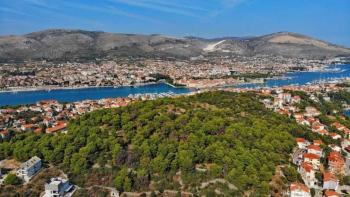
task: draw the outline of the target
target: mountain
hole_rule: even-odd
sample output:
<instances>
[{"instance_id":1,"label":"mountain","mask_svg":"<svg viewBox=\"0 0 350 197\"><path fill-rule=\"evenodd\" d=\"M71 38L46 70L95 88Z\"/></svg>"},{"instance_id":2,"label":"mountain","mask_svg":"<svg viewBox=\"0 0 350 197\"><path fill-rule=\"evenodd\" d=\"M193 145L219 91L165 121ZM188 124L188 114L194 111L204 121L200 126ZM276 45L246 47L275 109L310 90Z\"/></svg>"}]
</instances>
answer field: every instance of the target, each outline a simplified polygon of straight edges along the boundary
<instances>
[{"instance_id":1,"label":"mountain","mask_svg":"<svg viewBox=\"0 0 350 197\"><path fill-rule=\"evenodd\" d=\"M340 56L350 56L350 49L339 46L299 34L285 32L281 32L258 37L248 37L244 38L228 37L223 38L207 39L192 37L179 38L156 34L150 35L123 34L92 31L55 29L36 32L20 36L4 36L0 37L0 61L4 62L12 60L43 59L62 59L66 60L79 59L92 59L100 57L113 56L136 56L145 57L149 56L168 57L188 57L211 54L218 55L238 55L251 56L259 54L278 55L289 57L316 58L326 58Z\"/></svg>"}]
</instances>

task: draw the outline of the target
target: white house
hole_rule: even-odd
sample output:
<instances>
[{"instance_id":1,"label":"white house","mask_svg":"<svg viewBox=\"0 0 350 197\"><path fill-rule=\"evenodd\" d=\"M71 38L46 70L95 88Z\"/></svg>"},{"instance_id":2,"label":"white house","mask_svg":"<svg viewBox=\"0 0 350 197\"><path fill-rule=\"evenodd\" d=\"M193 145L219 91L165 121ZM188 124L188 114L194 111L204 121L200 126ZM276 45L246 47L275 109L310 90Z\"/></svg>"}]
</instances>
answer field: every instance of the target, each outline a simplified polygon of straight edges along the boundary
<instances>
[{"instance_id":1,"label":"white house","mask_svg":"<svg viewBox=\"0 0 350 197\"><path fill-rule=\"evenodd\" d=\"M308 187L305 185L301 183L300 183L295 182L290 184L290 197L311 197L310 191Z\"/></svg>"},{"instance_id":2,"label":"white house","mask_svg":"<svg viewBox=\"0 0 350 197\"><path fill-rule=\"evenodd\" d=\"M39 157L35 156L33 157L27 161L21 164L20 168L17 170L16 175L20 178L27 182L41 169L42 165L41 159Z\"/></svg>"},{"instance_id":3,"label":"white house","mask_svg":"<svg viewBox=\"0 0 350 197\"><path fill-rule=\"evenodd\" d=\"M298 146L298 148L303 149L304 149L310 144L306 139L302 138L296 138L296 142Z\"/></svg>"},{"instance_id":4,"label":"white house","mask_svg":"<svg viewBox=\"0 0 350 197\"><path fill-rule=\"evenodd\" d=\"M306 162L312 164L314 170L315 168L315 170L319 169L320 163L320 156L317 155L312 153L306 153L302 156L304 157L304 162Z\"/></svg>"},{"instance_id":5,"label":"white house","mask_svg":"<svg viewBox=\"0 0 350 197\"><path fill-rule=\"evenodd\" d=\"M70 181L57 177L55 178L51 178L50 182L45 184L45 193L43 197L62 197L71 191L73 187L69 182Z\"/></svg>"},{"instance_id":6,"label":"white house","mask_svg":"<svg viewBox=\"0 0 350 197\"><path fill-rule=\"evenodd\" d=\"M310 188L315 188L317 185L317 179L315 177L315 172L313 168L312 164L304 162L299 166L298 171L300 173L303 180L307 187L308 186Z\"/></svg>"},{"instance_id":7,"label":"white house","mask_svg":"<svg viewBox=\"0 0 350 197\"><path fill-rule=\"evenodd\" d=\"M313 144L308 146L307 147L307 152L310 153L317 155L321 157L322 155L322 150L320 146L314 145Z\"/></svg>"},{"instance_id":8,"label":"white house","mask_svg":"<svg viewBox=\"0 0 350 197\"><path fill-rule=\"evenodd\" d=\"M329 172L327 172L323 174L323 189L326 190L330 189L331 190L337 190L339 184L339 180L337 179L335 175Z\"/></svg>"}]
</instances>

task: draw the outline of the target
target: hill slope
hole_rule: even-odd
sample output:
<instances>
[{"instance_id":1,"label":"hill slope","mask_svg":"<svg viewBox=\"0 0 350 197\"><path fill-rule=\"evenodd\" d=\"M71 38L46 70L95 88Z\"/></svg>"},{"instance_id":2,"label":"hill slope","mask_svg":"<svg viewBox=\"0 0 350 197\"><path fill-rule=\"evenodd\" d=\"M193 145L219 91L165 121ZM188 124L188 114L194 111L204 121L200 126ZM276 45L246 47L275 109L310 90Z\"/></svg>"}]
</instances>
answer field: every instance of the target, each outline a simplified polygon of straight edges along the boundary
<instances>
[{"instance_id":1,"label":"hill slope","mask_svg":"<svg viewBox=\"0 0 350 197\"><path fill-rule=\"evenodd\" d=\"M350 56L350 49L345 48L298 34L283 32L259 37L241 38L204 39L192 37L182 38L177 38L160 35L146 35L122 34L76 30L67 30L57 29L55 30L47 30L28 34L21 36L4 36L0 37L0 60L4 62L11 60L42 59L60 59L71 60L77 58L83 59L110 56L143 56L141 57L154 56L189 57L203 54L212 53L219 55L244 55L249 56L259 54L279 55L291 57L318 58L341 56Z\"/></svg>"},{"instance_id":2,"label":"hill slope","mask_svg":"<svg viewBox=\"0 0 350 197\"><path fill-rule=\"evenodd\" d=\"M60 166L69 176L70 180L82 187L88 187L95 185L115 186L119 191L142 191L171 189L176 191L180 189L207 196L216 190L223 192L227 196L240 196L247 191L252 191L263 196L269 193L269 183L277 165L288 163L290 153L295 145L293 135L303 136L306 132L304 128L298 125L291 120L266 109L260 102L258 95L246 93L211 92L188 97L159 99L152 101L140 102L121 108L96 111L85 115L69 124L67 134L52 135L29 133L18 135L9 142L0 143L0 159L12 157L22 161L36 155L53 165ZM202 187L202 183L220 178L226 180L228 184L216 184Z\"/></svg>"}]
</instances>

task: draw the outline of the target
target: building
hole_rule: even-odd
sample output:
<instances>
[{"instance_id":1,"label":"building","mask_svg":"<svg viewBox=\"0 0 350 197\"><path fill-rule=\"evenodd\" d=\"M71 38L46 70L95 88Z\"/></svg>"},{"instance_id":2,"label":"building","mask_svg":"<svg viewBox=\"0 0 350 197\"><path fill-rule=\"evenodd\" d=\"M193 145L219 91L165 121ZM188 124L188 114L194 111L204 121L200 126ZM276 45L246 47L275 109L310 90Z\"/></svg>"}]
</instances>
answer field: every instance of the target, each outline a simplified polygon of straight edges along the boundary
<instances>
[{"instance_id":1,"label":"building","mask_svg":"<svg viewBox=\"0 0 350 197\"><path fill-rule=\"evenodd\" d=\"M27 161L21 164L20 168L17 170L16 175L20 178L27 182L40 170L42 166L42 162L40 158L36 156L33 157Z\"/></svg>"},{"instance_id":2,"label":"building","mask_svg":"<svg viewBox=\"0 0 350 197\"><path fill-rule=\"evenodd\" d=\"M323 175L323 189L326 190L337 190L337 189L339 185L339 181L335 175L330 172L325 172Z\"/></svg>"},{"instance_id":3,"label":"building","mask_svg":"<svg viewBox=\"0 0 350 197\"><path fill-rule=\"evenodd\" d=\"M329 169L332 173L337 174L344 174L345 172L345 162L342 156L339 152L335 151L332 151L327 158L328 160Z\"/></svg>"},{"instance_id":4,"label":"building","mask_svg":"<svg viewBox=\"0 0 350 197\"><path fill-rule=\"evenodd\" d=\"M313 168L312 164L304 162L299 166L298 171L301 175L302 178L304 182L309 188L313 188L317 186L317 179L315 177L315 172Z\"/></svg>"},{"instance_id":5,"label":"building","mask_svg":"<svg viewBox=\"0 0 350 197\"><path fill-rule=\"evenodd\" d=\"M301 183L300 183L295 182L290 184L290 197L311 197L310 191L308 187L305 185Z\"/></svg>"},{"instance_id":6,"label":"building","mask_svg":"<svg viewBox=\"0 0 350 197\"><path fill-rule=\"evenodd\" d=\"M314 107L308 106L310 107L307 107L306 106L304 115L308 117L312 117L319 116L321 113Z\"/></svg>"},{"instance_id":7,"label":"building","mask_svg":"<svg viewBox=\"0 0 350 197\"><path fill-rule=\"evenodd\" d=\"M66 123L64 122L58 122L56 125L50 128L48 128L46 129L46 133L54 133L65 130L66 128Z\"/></svg>"},{"instance_id":8,"label":"building","mask_svg":"<svg viewBox=\"0 0 350 197\"><path fill-rule=\"evenodd\" d=\"M307 145L308 147L309 143L306 139L302 138L296 138L296 142L298 146L298 148L303 149L307 148L306 147Z\"/></svg>"},{"instance_id":9,"label":"building","mask_svg":"<svg viewBox=\"0 0 350 197\"><path fill-rule=\"evenodd\" d=\"M312 164L314 170L315 169L319 169L320 163L320 156L317 155L312 153L306 153L302 156L304 157L304 162L306 162Z\"/></svg>"},{"instance_id":10,"label":"building","mask_svg":"<svg viewBox=\"0 0 350 197\"><path fill-rule=\"evenodd\" d=\"M307 152L310 153L315 154L321 157L322 155L322 149L319 147L321 146L313 145L314 144L307 146Z\"/></svg>"},{"instance_id":11,"label":"building","mask_svg":"<svg viewBox=\"0 0 350 197\"><path fill-rule=\"evenodd\" d=\"M69 182L70 181L57 177L55 178L51 178L50 182L45 184L45 192L44 197L62 197L71 191L73 187Z\"/></svg>"}]
</instances>

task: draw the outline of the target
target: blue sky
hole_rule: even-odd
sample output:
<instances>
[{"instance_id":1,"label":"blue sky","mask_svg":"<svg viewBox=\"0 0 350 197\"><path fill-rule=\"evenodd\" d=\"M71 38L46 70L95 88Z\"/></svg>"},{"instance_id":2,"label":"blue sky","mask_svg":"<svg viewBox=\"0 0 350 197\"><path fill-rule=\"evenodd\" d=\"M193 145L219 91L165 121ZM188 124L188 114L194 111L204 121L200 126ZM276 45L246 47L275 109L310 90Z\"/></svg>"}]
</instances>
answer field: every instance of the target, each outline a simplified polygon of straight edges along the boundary
<instances>
[{"instance_id":1,"label":"blue sky","mask_svg":"<svg viewBox=\"0 0 350 197\"><path fill-rule=\"evenodd\" d=\"M209 38L227 36L252 36L284 31L297 32L345 46L350 47L350 0L99 0L0 0L0 35L21 34L46 29L59 28L93 30L98 30L110 32L150 34L157 33L178 36L196 36Z\"/></svg>"}]
</instances>

